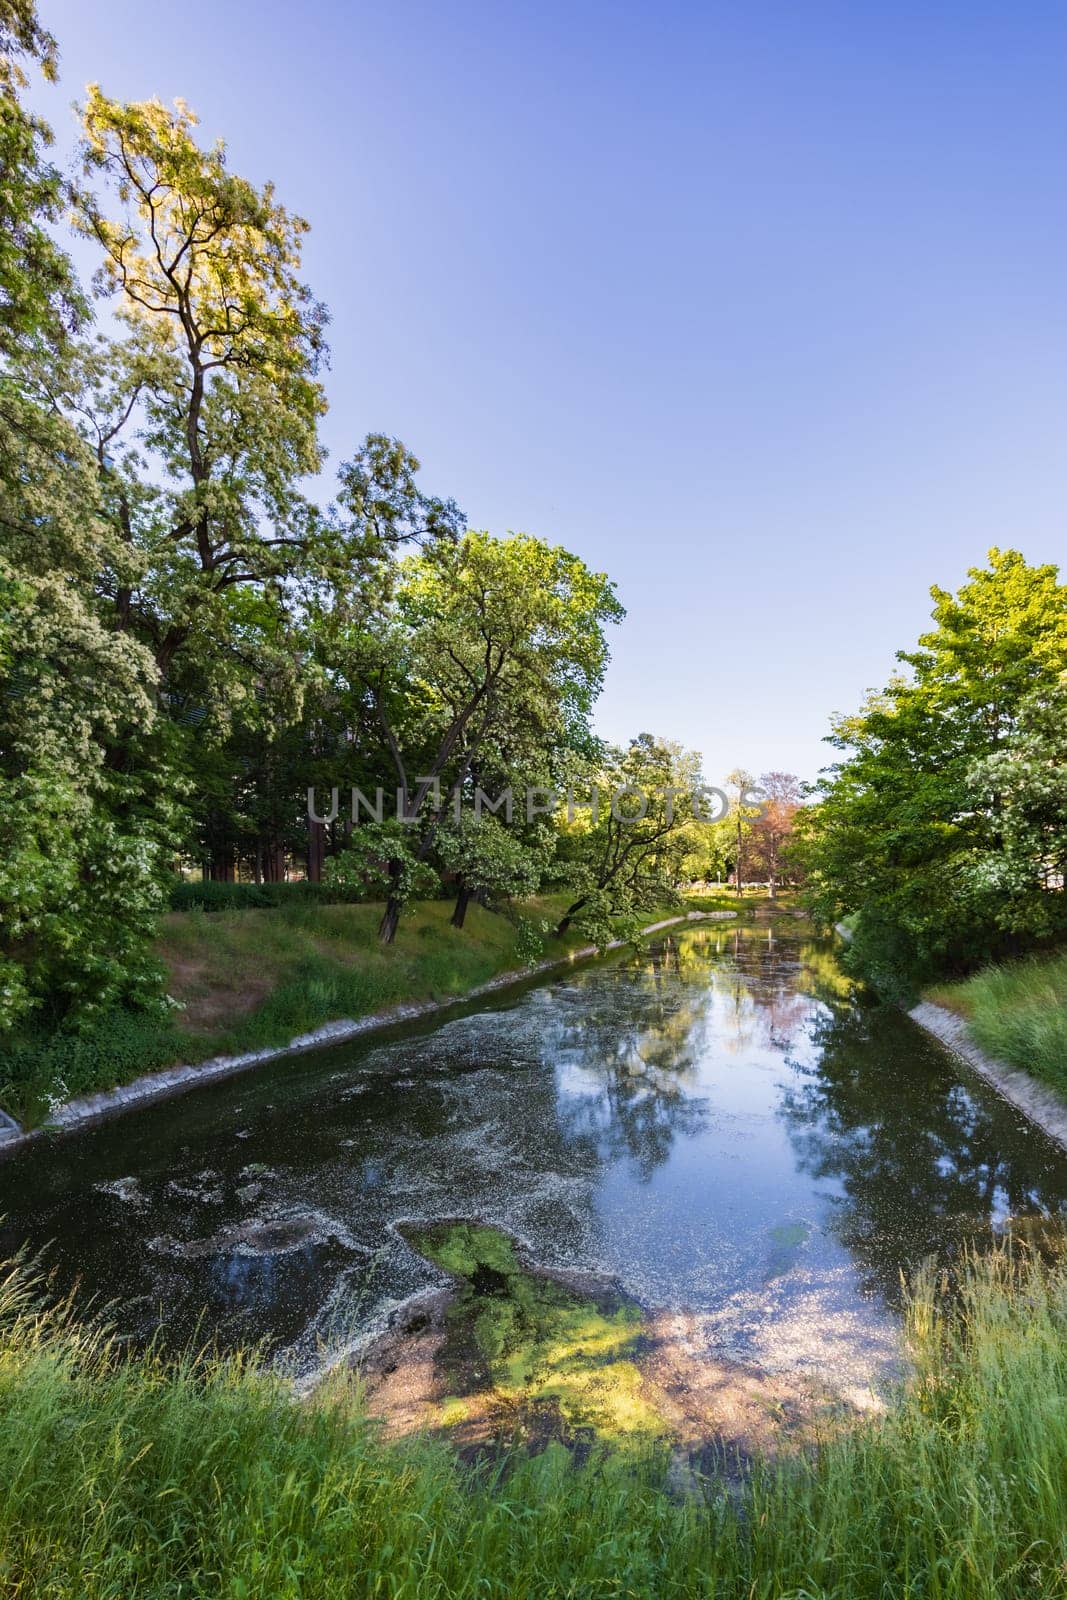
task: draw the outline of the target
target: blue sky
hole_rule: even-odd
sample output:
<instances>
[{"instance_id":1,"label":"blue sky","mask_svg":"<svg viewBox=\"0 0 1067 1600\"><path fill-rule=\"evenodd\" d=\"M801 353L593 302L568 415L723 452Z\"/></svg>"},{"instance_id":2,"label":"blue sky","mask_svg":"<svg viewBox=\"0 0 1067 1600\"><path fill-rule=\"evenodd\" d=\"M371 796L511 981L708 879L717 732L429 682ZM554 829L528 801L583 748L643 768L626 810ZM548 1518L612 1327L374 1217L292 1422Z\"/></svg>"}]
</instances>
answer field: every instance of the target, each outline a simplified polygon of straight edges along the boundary
<instances>
[{"instance_id":1,"label":"blue sky","mask_svg":"<svg viewBox=\"0 0 1067 1600\"><path fill-rule=\"evenodd\" d=\"M717 3L360 4L347 0L185 0L181 8L122 0L38 0L61 49L61 85L38 95L65 154L75 135L69 104L92 79L116 97L184 97L245 176L275 180L280 199L311 221L305 275L333 312L326 440L335 463L371 428L399 435L423 458L427 488L456 497L474 526L526 530L565 544L614 577L627 610L597 721L612 739L649 729L701 750L712 780L739 763L812 775L832 754L821 742L831 711L852 709L924 626L931 582L954 588L994 543L1067 564L1067 93L1067 10L1061 4Z\"/></svg>"}]
</instances>

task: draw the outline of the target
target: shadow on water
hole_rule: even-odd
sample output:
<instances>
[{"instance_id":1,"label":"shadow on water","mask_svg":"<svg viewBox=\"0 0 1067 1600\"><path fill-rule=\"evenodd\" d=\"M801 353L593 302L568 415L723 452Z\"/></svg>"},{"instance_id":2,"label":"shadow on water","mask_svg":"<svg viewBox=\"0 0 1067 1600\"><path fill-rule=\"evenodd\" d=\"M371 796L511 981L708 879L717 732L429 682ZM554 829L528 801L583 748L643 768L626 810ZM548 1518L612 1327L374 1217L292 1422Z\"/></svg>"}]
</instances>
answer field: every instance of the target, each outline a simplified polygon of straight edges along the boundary
<instances>
[{"instance_id":1,"label":"shadow on water","mask_svg":"<svg viewBox=\"0 0 1067 1600\"><path fill-rule=\"evenodd\" d=\"M403 1223L457 1215L482 1219L515 1235L546 1265L611 1273L641 1303L682 1316L693 1353L725 1353L780 1368L844 1371L855 1389L895 1350L900 1271L1019 1215L1061 1217L1067 1204L1067 1160L904 1017L862 1005L829 947L795 930L701 927L673 933L636 953L579 969L440 1021L291 1059L66 1139L42 1142L0 1164L0 1252L47 1245L59 1283L115 1304L119 1326L136 1340L158 1328L178 1343L206 1327L224 1343L262 1339L303 1367L376 1331L400 1300L440 1282L439 1271L405 1241Z\"/></svg>"}]
</instances>

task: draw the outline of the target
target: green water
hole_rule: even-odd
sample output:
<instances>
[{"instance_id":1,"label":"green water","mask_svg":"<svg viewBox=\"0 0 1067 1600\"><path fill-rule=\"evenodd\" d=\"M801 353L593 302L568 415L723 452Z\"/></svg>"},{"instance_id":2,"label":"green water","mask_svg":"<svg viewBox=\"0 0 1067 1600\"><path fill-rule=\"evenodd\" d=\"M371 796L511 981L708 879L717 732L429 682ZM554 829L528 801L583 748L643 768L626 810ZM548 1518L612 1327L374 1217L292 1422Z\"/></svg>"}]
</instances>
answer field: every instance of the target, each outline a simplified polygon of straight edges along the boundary
<instances>
[{"instance_id":1,"label":"green water","mask_svg":"<svg viewBox=\"0 0 1067 1600\"><path fill-rule=\"evenodd\" d=\"M71 1137L40 1142L0 1164L0 1252L28 1242L86 1302L111 1303L116 1326L138 1340L160 1327L172 1342L210 1333L225 1343L261 1340L305 1371L360 1343L406 1296L444 1279L404 1238L404 1223L458 1215L483 1219L516 1235L545 1263L608 1272L646 1306L679 1310L695 1358L704 1350L818 1375L857 1395L896 1359L900 1271L1024 1215L1061 1216L1067 1211L1067 1158L902 1015L861 1004L837 969L831 946L755 928L686 928L623 958L578 969L437 1023L287 1060Z\"/></svg>"}]
</instances>

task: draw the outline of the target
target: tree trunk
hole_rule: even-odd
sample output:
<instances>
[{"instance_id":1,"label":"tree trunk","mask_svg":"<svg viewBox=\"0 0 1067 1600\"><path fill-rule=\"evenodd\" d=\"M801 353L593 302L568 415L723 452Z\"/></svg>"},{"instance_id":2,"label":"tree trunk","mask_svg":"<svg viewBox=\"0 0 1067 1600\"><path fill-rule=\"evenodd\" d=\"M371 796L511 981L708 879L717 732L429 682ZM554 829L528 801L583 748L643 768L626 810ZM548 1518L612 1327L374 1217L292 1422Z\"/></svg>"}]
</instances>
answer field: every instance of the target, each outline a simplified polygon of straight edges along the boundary
<instances>
[{"instance_id":1,"label":"tree trunk","mask_svg":"<svg viewBox=\"0 0 1067 1600\"><path fill-rule=\"evenodd\" d=\"M322 883L322 871L325 853L325 839L324 824L309 819L307 862L307 876L309 882Z\"/></svg>"},{"instance_id":2,"label":"tree trunk","mask_svg":"<svg viewBox=\"0 0 1067 1600\"><path fill-rule=\"evenodd\" d=\"M391 895L387 900L384 912L378 928L378 940L386 945L393 944L398 927L401 909L401 903L397 897Z\"/></svg>"},{"instance_id":3,"label":"tree trunk","mask_svg":"<svg viewBox=\"0 0 1067 1600\"><path fill-rule=\"evenodd\" d=\"M742 855L743 851L742 842L742 826L739 802L737 822L737 854L735 867L737 899L743 898L742 878Z\"/></svg>"},{"instance_id":4,"label":"tree trunk","mask_svg":"<svg viewBox=\"0 0 1067 1600\"><path fill-rule=\"evenodd\" d=\"M378 929L379 942L389 945L394 942L399 923L403 903L398 892L403 863L398 859L391 859L388 864L389 877L392 888L387 898L385 908Z\"/></svg>"},{"instance_id":5,"label":"tree trunk","mask_svg":"<svg viewBox=\"0 0 1067 1600\"><path fill-rule=\"evenodd\" d=\"M235 882L235 864L231 853L227 849L217 849L213 851L211 860L210 873L211 880L217 882Z\"/></svg>"},{"instance_id":6,"label":"tree trunk","mask_svg":"<svg viewBox=\"0 0 1067 1600\"><path fill-rule=\"evenodd\" d=\"M458 889L457 898L451 920L451 925L459 930L463 927L467 910L473 896L473 892L462 880Z\"/></svg>"}]
</instances>

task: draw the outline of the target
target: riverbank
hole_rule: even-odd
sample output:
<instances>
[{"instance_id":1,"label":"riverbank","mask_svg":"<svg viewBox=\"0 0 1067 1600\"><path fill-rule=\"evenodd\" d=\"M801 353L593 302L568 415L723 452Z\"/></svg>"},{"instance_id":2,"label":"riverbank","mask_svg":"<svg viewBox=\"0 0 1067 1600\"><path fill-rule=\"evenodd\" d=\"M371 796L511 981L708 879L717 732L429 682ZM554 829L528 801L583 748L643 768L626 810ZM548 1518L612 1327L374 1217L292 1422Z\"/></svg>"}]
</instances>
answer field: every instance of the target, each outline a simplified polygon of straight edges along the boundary
<instances>
[{"instance_id":1,"label":"riverbank","mask_svg":"<svg viewBox=\"0 0 1067 1600\"><path fill-rule=\"evenodd\" d=\"M174 913L164 920L158 947L176 1009L170 1020L111 1018L95 1031L54 1041L5 1063L2 1100L12 1118L0 1119L0 1150L11 1150L45 1127L64 1130L255 1067L266 1061L428 1015L599 953L576 934L557 940L544 930L560 915L563 897L544 897L524 906L524 924L471 906L463 930L450 927L450 904L429 901L410 908L393 946L381 946L376 937L379 905L309 905L220 913ZM699 901L700 909L666 908L663 917L652 913L643 935L701 916L728 917L736 912ZM533 926L543 953L533 959L525 927Z\"/></svg>"},{"instance_id":2,"label":"riverbank","mask_svg":"<svg viewBox=\"0 0 1067 1600\"><path fill-rule=\"evenodd\" d=\"M908 1016L966 1062L1053 1140L1067 1151L1067 953L1034 957L986 969L965 980L930 986ZM854 920L836 923L835 930L845 943L851 942Z\"/></svg>"},{"instance_id":3,"label":"riverbank","mask_svg":"<svg viewBox=\"0 0 1067 1600\"><path fill-rule=\"evenodd\" d=\"M1015 1069L1003 1061L989 1055L974 1042L968 1023L964 1017L932 1001L923 1001L907 1013L917 1024L932 1034L963 1060L1050 1138L1067 1151L1067 1101L1028 1072Z\"/></svg>"},{"instance_id":4,"label":"riverbank","mask_svg":"<svg viewBox=\"0 0 1067 1600\"><path fill-rule=\"evenodd\" d=\"M984 1053L1047 1083L1067 1102L1067 950L1052 954L1037 955L985 969L962 981L931 986L922 997L948 1010L964 1020L970 1040Z\"/></svg>"},{"instance_id":5,"label":"riverbank","mask_svg":"<svg viewBox=\"0 0 1067 1600\"><path fill-rule=\"evenodd\" d=\"M712 1471L678 1489L663 1450L626 1451L605 1443L518 1451L506 1459L465 1466L447 1446L424 1437L391 1442L368 1420L358 1384L344 1371L300 1405L286 1384L248 1359L129 1357L116 1344L54 1312L41 1316L36 1291L17 1275L0 1274L0 1537L5 1587L13 1595L49 1594L55 1600L240 1595L246 1600L329 1600L340 1594L384 1600L502 1600L522 1593L557 1600L596 1595L606 1600L690 1600L713 1593L722 1600L818 1595L824 1600L884 1600L884 1595L938 1595L943 1600L992 1600L1008 1594L1061 1594L1067 1553L1067 1409L1067 1272L1007 1253L962 1263L958 1302L941 1301L930 1277L915 1282L907 1321L916 1376L886 1414L828 1430L819 1448L755 1463L730 1493Z\"/></svg>"}]
</instances>

